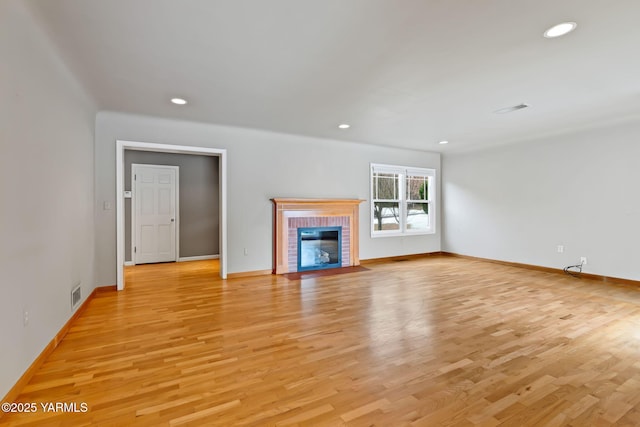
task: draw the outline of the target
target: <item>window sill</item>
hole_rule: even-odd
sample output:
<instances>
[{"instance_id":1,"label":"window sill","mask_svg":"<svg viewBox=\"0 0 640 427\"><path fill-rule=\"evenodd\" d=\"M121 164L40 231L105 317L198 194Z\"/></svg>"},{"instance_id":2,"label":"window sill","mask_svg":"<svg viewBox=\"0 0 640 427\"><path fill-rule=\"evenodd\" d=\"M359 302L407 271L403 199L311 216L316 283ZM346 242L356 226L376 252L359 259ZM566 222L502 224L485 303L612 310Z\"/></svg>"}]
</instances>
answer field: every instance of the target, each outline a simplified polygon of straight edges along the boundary
<instances>
[{"instance_id":1,"label":"window sill","mask_svg":"<svg viewBox=\"0 0 640 427\"><path fill-rule=\"evenodd\" d=\"M419 236L430 235L436 234L436 230L428 230L430 231L410 232L390 232L386 233L382 232L376 233L370 233L371 238L375 238L396 237Z\"/></svg>"}]
</instances>

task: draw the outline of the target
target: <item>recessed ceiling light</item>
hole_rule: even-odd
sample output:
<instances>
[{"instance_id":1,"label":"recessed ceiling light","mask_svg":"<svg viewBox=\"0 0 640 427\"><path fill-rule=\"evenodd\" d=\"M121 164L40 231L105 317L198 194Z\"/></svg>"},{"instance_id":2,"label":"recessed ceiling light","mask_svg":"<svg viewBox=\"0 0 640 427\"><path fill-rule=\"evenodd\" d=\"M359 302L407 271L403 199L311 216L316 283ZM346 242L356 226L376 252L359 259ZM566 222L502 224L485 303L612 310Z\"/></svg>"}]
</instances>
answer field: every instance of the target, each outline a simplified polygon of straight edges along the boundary
<instances>
[{"instance_id":1,"label":"recessed ceiling light","mask_svg":"<svg viewBox=\"0 0 640 427\"><path fill-rule=\"evenodd\" d=\"M447 144L450 142L447 140L443 140L438 142L440 143L438 144L443 145Z\"/></svg>"},{"instance_id":2,"label":"recessed ceiling light","mask_svg":"<svg viewBox=\"0 0 640 427\"><path fill-rule=\"evenodd\" d=\"M544 32L544 37L549 38L554 38L562 36L574 30L578 25L574 22L564 22L554 26L550 28Z\"/></svg>"},{"instance_id":3,"label":"recessed ceiling light","mask_svg":"<svg viewBox=\"0 0 640 427\"><path fill-rule=\"evenodd\" d=\"M187 104L187 101L185 99L181 98L172 98L171 101L174 104L179 105L183 105Z\"/></svg>"},{"instance_id":4,"label":"recessed ceiling light","mask_svg":"<svg viewBox=\"0 0 640 427\"><path fill-rule=\"evenodd\" d=\"M339 124L338 127L340 129L346 129L350 128L350 125L348 124L342 123L344 124Z\"/></svg>"},{"instance_id":5,"label":"recessed ceiling light","mask_svg":"<svg viewBox=\"0 0 640 427\"><path fill-rule=\"evenodd\" d=\"M522 103L517 105L503 108L494 111L494 113L499 114L503 114L512 112L527 108L530 106L526 103Z\"/></svg>"}]
</instances>

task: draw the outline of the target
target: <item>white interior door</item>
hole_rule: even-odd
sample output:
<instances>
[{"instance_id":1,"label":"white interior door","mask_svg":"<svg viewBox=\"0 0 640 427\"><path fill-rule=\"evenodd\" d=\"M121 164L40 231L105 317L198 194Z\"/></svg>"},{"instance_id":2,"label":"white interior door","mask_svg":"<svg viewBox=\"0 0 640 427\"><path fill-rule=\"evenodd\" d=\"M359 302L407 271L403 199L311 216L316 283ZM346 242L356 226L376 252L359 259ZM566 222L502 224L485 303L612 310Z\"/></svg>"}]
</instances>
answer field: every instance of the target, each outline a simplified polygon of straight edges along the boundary
<instances>
[{"instance_id":1,"label":"white interior door","mask_svg":"<svg viewBox=\"0 0 640 427\"><path fill-rule=\"evenodd\" d=\"M176 242L177 220L177 194L178 166L165 166L132 164L133 189L134 217L132 222L135 239L133 243L133 259L135 264L166 262L177 260Z\"/></svg>"}]
</instances>

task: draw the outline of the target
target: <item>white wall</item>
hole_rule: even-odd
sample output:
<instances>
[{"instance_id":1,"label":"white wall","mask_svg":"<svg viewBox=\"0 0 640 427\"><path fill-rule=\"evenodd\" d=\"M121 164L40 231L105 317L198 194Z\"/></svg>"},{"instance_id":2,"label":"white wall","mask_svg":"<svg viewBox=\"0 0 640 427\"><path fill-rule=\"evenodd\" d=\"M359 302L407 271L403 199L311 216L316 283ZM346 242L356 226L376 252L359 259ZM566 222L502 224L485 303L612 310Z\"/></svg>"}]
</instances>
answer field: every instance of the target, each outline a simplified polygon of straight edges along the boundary
<instances>
[{"instance_id":1,"label":"white wall","mask_svg":"<svg viewBox=\"0 0 640 427\"><path fill-rule=\"evenodd\" d=\"M444 234L442 250L473 256L557 268L579 263L581 255L588 258L585 272L640 281L640 162L640 122L622 124L529 142L523 144L464 154L448 154L443 157ZM564 244L565 253L557 254L557 247Z\"/></svg>"},{"instance_id":2,"label":"white wall","mask_svg":"<svg viewBox=\"0 0 640 427\"><path fill-rule=\"evenodd\" d=\"M369 199L369 162L440 168L440 154L378 147L339 141L304 137L277 133L100 111L96 120L96 206L101 207L106 200L115 206L115 140L124 140L228 149L228 269L229 273L272 269L272 204L269 198L278 197L329 198L354 198ZM434 235L370 239L369 231L369 203L365 202L360 205L360 259L440 251L440 233ZM96 257L98 285L113 285L116 279L116 225L115 210L99 209L96 216ZM248 255L244 255L244 248L248 248Z\"/></svg>"},{"instance_id":3,"label":"white wall","mask_svg":"<svg viewBox=\"0 0 640 427\"><path fill-rule=\"evenodd\" d=\"M94 288L93 167L93 141L95 110L74 78L65 67L21 1L3 0L0 4L0 240L0 322L2 326L0 334L0 396L4 396L71 316L70 291L75 284L81 283L83 296L87 297ZM23 309L29 310L29 325L23 326Z\"/></svg>"}]
</instances>

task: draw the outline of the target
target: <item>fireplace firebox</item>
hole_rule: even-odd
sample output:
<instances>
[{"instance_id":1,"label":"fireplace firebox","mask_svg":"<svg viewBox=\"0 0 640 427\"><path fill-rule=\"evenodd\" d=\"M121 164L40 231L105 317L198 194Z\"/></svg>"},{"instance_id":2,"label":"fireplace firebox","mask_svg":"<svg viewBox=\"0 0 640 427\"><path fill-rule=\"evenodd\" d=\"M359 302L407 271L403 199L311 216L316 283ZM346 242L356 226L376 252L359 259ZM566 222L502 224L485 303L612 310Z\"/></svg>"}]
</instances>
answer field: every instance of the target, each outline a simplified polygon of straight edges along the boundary
<instances>
[{"instance_id":1,"label":"fireplace firebox","mask_svg":"<svg viewBox=\"0 0 640 427\"><path fill-rule=\"evenodd\" d=\"M297 249L298 254L297 265L297 270L302 271L315 270L331 268L337 268L342 266L341 252L342 244L342 227L336 226L334 227L302 227L297 229Z\"/></svg>"}]
</instances>

